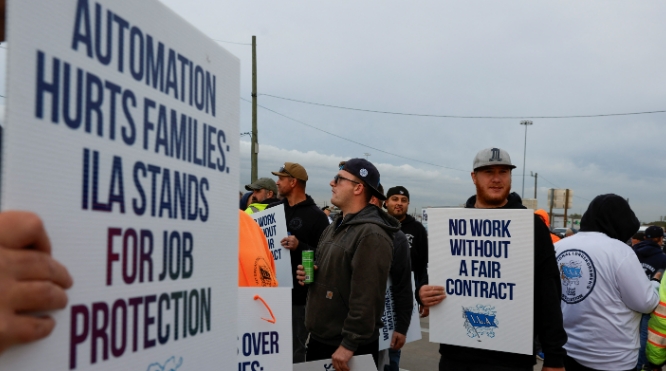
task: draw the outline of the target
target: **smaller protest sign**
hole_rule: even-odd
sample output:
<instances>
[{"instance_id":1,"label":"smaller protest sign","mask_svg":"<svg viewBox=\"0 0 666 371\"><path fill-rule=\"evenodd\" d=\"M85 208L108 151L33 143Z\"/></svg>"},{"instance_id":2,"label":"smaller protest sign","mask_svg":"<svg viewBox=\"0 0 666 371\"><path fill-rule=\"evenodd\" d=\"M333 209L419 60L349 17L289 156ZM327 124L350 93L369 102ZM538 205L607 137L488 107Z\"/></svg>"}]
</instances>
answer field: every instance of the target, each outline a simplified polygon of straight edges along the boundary
<instances>
[{"instance_id":1,"label":"smaller protest sign","mask_svg":"<svg viewBox=\"0 0 666 371\"><path fill-rule=\"evenodd\" d=\"M431 285L443 286L447 296L442 303L430 308L430 341L439 343L531 355L533 350L534 280L534 216L532 210L516 209L443 209L428 209L429 224L429 280Z\"/></svg>"},{"instance_id":2,"label":"smaller protest sign","mask_svg":"<svg viewBox=\"0 0 666 371\"><path fill-rule=\"evenodd\" d=\"M262 229L268 242L268 246L274 258L276 270L276 276L280 287L284 287L293 288L292 269L289 250L283 248L280 243L282 239L288 236L288 232L286 226L286 220L283 207L273 207L260 212L250 214Z\"/></svg>"},{"instance_id":3,"label":"smaller protest sign","mask_svg":"<svg viewBox=\"0 0 666 371\"><path fill-rule=\"evenodd\" d=\"M348 363L349 371L377 371L377 368L371 355L362 355L360 356L354 356ZM296 364L293 367L293 371L331 371L335 370L330 359L324 360L308 362Z\"/></svg>"},{"instance_id":4,"label":"smaller protest sign","mask_svg":"<svg viewBox=\"0 0 666 371\"><path fill-rule=\"evenodd\" d=\"M388 279L385 300L385 305L384 312L381 319L383 323L383 327L379 330L380 334L379 341L379 350L389 349L393 333L395 331L397 316L395 310L392 286L393 286L390 276ZM411 297L413 304L412 313L409 327L406 336L405 344L422 339L418 308L418 304L414 298L414 296ZM411 279L412 293L415 289L414 278L412 273Z\"/></svg>"},{"instance_id":5,"label":"smaller protest sign","mask_svg":"<svg viewBox=\"0 0 666 371\"><path fill-rule=\"evenodd\" d=\"M238 289L237 348L238 371L277 371L290 370L293 362L292 345L291 288L270 288L244 287Z\"/></svg>"},{"instance_id":6,"label":"smaller protest sign","mask_svg":"<svg viewBox=\"0 0 666 371\"><path fill-rule=\"evenodd\" d=\"M422 214L421 221L422 225L426 228L427 231L428 227L428 218L427 209L425 208L422 209Z\"/></svg>"}]
</instances>

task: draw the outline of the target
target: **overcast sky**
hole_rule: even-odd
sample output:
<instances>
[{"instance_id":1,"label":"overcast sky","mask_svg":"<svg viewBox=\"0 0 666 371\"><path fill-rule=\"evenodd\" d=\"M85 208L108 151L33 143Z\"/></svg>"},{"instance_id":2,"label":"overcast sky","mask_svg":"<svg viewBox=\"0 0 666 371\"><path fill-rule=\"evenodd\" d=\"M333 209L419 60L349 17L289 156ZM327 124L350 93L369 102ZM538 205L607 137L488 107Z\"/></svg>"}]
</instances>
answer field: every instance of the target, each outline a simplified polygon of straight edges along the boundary
<instances>
[{"instance_id":1,"label":"overcast sky","mask_svg":"<svg viewBox=\"0 0 666 371\"><path fill-rule=\"evenodd\" d=\"M334 105L384 111L445 115L490 116L521 116L534 122L527 130L525 197L534 196L534 172L539 173L537 190L540 207L546 207L547 188L571 188L575 194L572 212L582 212L596 195L613 192L629 199L640 220L648 222L666 214L665 114L563 119L540 119L535 116L600 114L666 110L666 3L654 1L636 2L429 1L267 1L233 2L205 0L163 0L169 7L214 39L248 44L254 34L258 41L258 93ZM311 126L377 149L367 148L285 118L259 108L259 176L268 176L285 161L301 162L311 175L308 190L321 204L331 196L328 184L339 160L370 154L369 159L379 167L385 187L404 184L412 194L412 210L427 205L459 205L475 192L469 176L475 152L488 147L505 148L518 168L514 170L513 189L521 194L525 127L516 119L458 119L389 115L327 108L260 96L259 104ZM251 100L251 46L219 43L241 59L241 97ZM241 143L241 184L250 180L249 143ZM241 100L241 132L251 131L251 105Z\"/></svg>"},{"instance_id":2,"label":"overcast sky","mask_svg":"<svg viewBox=\"0 0 666 371\"><path fill-rule=\"evenodd\" d=\"M252 35L258 36L258 93L347 107L418 114L477 116L517 116L534 121L527 131L525 198L534 196L534 179L529 173L538 173L538 205L545 209L547 188L571 188L575 196L572 212L583 212L594 196L613 192L627 198L641 221L650 222L666 215L665 113L595 118L543 119L535 116L584 115L666 110L666 2L569 1L545 2L521 1L264 1L162 0L169 7L213 39L250 44ZM320 205L330 199L330 181L340 160L368 155L381 172L383 186L405 185L413 195L410 211L423 206L460 205L475 191L469 174L476 151L489 147L505 148L518 168L514 171L513 190L522 193L525 129L519 119L476 119L440 118L380 114L319 107L259 95L259 104L302 123L259 108L259 176L268 176L285 161L301 162L309 173L308 191ZM222 46L241 60L241 97L251 101L251 46L219 42ZM250 181L250 137L241 137L241 187ZM241 101L240 132L251 131L251 104Z\"/></svg>"}]
</instances>

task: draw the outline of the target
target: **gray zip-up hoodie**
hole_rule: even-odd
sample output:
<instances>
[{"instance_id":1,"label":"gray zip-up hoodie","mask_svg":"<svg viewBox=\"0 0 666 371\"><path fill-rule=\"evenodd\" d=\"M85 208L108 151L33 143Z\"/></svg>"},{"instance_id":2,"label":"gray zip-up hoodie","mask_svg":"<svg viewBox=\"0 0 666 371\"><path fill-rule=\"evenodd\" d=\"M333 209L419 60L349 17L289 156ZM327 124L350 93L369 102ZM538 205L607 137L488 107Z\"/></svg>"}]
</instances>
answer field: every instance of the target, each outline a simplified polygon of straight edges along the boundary
<instances>
[{"instance_id":1,"label":"gray zip-up hoodie","mask_svg":"<svg viewBox=\"0 0 666 371\"><path fill-rule=\"evenodd\" d=\"M309 290L306 308L305 326L314 339L325 344L336 346L341 345L354 352L359 346L367 344L378 338L384 306L386 285L393 254L393 235L399 228L399 221L372 205L368 205L358 213L340 216L325 229L319 241L315 259L318 266L313 283Z\"/></svg>"}]
</instances>

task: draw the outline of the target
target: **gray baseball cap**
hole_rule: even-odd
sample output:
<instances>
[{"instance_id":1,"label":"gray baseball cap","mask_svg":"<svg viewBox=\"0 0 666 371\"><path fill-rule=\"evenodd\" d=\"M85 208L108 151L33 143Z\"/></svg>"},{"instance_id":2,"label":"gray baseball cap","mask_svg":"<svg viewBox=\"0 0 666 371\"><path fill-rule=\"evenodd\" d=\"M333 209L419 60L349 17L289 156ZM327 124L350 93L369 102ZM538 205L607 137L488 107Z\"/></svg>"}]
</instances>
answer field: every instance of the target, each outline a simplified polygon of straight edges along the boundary
<instances>
[{"instance_id":1,"label":"gray baseball cap","mask_svg":"<svg viewBox=\"0 0 666 371\"><path fill-rule=\"evenodd\" d=\"M474 159L473 166L473 170L483 167L489 166L500 165L507 166L511 168L516 168L516 166L512 164L509 154L505 150L497 148L487 148L479 151Z\"/></svg>"},{"instance_id":2,"label":"gray baseball cap","mask_svg":"<svg viewBox=\"0 0 666 371\"><path fill-rule=\"evenodd\" d=\"M275 194L277 194L278 193L277 186L274 180L270 178L258 178L254 183L246 185L245 188L246 190L251 191L257 190L264 189L271 191Z\"/></svg>"}]
</instances>

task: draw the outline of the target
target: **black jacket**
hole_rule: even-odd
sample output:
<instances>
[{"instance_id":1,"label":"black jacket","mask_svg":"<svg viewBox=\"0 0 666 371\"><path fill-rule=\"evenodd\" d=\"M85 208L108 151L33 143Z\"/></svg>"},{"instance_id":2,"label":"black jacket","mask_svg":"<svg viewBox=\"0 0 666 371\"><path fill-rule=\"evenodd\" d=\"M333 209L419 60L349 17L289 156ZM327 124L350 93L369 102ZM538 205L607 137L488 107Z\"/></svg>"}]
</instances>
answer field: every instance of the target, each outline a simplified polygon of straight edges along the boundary
<instances>
[{"instance_id":1,"label":"black jacket","mask_svg":"<svg viewBox=\"0 0 666 371\"><path fill-rule=\"evenodd\" d=\"M268 208L283 205L287 224L287 231L298 239L299 243L297 249L290 251L292 270L293 287L292 294L292 305L305 305L309 285L302 286L298 284L295 274L297 266L302 263L302 251L307 250L316 250L317 244L322 233L329 224L327 216L317 206L310 196L306 194L306 200L291 206L290 207L286 199L270 204Z\"/></svg>"},{"instance_id":2,"label":"black jacket","mask_svg":"<svg viewBox=\"0 0 666 371\"><path fill-rule=\"evenodd\" d=\"M411 279L410 248L409 249L408 239L402 231L398 230L395 234L393 240L393 258L390 269L390 275L392 282L392 288L396 318L395 331L404 335L406 334L410 324L413 306Z\"/></svg>"},{"instance_id":3,"label":"black jacket","mask_svg":"<svg viewBox=\"0 0 666 371\"><path fill-rule=\"evenodd\" d=\"M560 305L561 297L561 284L553 246L549 230L538 215L534 214L534 276L535 280L534 291L534 323L535 335L539 337L543 351L545 355L544 366L549 367L563 367L563 358L567 354L563 346L567 340L567 336L564 330ZM536 363L535 355L527 355L462 347L442 344L439 351L443 358L459 361L473 361L477 363L509 367L529 367ZM511 193L508 198L508 203L500 208L509 209L525 209L520 196L515 193ZM476 202L476 196L470 197L464 207L473 209Z\"/></svg>"},{"instance_id":4,"label":"black jacket","mask_svg":"<svg viewBox=\"0 0 666 371\"><path fill-rule=\"evenodd\" d=\"M413 217L407 214L405 218L401 223L401 229L406 236L409 243L412 271L414 272L415 282L421 282L425 280L425 275L427 274L428 254L428 236L425 227ZM420 299L416 294L418 302L420 303Z\"/></svg>"},{"instance_id":5,"label":"black jacket","mask_svg":"<svg viewBox=\"0 0 666 371\"><path fill-rule=\"evenodd\" d=\"M640 262L641 263L648 278L652 279L657 271L666 269L666 255L659 244L651 240L644 240L632 247L637 255Z\"/></svg>"}]
</instances>

